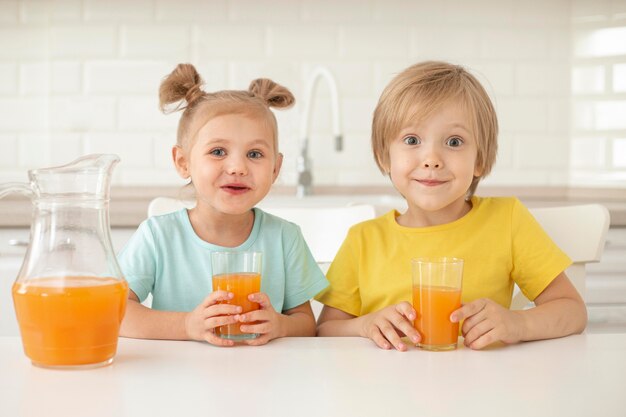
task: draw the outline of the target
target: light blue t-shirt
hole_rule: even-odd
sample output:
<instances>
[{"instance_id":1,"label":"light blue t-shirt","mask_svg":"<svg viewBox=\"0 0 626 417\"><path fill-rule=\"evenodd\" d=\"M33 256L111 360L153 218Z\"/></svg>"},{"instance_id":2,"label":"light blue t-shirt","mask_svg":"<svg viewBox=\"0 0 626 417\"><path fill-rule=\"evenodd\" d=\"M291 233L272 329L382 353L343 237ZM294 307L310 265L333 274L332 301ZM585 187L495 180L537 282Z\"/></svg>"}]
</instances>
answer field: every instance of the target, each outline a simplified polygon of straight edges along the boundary
<instances>
[{"instance_id":1,"label":"light blue t-shirt","mask_svg":"<svg viewBox=\"0 0 626 417\"><path fill-rule=\"evenodd\" d=\"M254 208L254 224L248 239L238 247L230 248L213 245L201 239L192 228L186 208L167 214L149 218L142 223L118 256L119 264L132 290L142 302L152 292L152 309L168 311L191 311L212 292L211 251L258 251L263 253L261 291L267 294L275 310L281 312L302 305L328 286L328 282L315 261L297 225Z\"/></svg>"}]
</instances>

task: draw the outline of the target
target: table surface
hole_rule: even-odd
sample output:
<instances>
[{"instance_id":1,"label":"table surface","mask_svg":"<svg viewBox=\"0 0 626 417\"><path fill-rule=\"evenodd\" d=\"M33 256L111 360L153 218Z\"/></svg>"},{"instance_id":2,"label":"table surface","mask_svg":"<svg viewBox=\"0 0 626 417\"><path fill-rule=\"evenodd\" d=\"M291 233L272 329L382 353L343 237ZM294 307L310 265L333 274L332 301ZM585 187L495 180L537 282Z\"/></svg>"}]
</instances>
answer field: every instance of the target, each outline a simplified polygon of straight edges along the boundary
<instances>
[{"instance_id":1,"label":"table surface","mask_svg":"<svg viewBox=\"0 0 626 417\"><path fill-rule=\"evenodd\" d=\"M626 416L626 334L583 334L559 339L493 347L482 351L473 351L462 346L451 352L428 352L413 348L406 352L386 351L376 348L370 340L359 338L283 338L260 347L238 346L231 348L220 348L197 342L140 340L120 338L117 355L112 365L92 370L50 370L32 366L23 353L20 339L16 337L0 337L0 416L192 416L196 415L225 416L389 416L396 415L425 416Z\"/></svg>"}]
</instances>

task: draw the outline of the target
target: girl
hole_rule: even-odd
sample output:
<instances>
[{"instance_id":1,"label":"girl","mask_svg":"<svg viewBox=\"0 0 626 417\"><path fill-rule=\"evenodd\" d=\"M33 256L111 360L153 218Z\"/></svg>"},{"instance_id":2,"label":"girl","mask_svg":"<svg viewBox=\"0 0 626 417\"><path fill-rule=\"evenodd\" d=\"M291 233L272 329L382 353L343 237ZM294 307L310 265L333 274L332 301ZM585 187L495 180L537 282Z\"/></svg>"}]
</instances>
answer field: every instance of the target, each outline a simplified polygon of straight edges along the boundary
<instances>
[{"instance_id":1,"label":"girl","mask_svg":"<svg viewBox=\"0 0 626 417\"><path fill-rule=\"evenodd\" d=\"M241 322L241 332L260 334L258 338L244 342L253 345L262 345L275 338L286 336L315 336L315 323L309 299L329 284L316 264L297 226L260 210L254 206L266 196L279 173L283 157L278 151L276 119L269 107L286 108L294 104L294 97L287 89L267 79L254 79L247 91L222 91L207 93L201 90L202 79L191 64L180 64L160 85L160 105L163 112L168 112L167 105L176 105L171 111L184 110L178 126L177 142L172 151L173 162L180 176L189 180L195 192L196 207L150 218L143 222L119 256L120 264L131 289L126 314L121 329L121 336L160 339L203 340L218 346L232 346L235 342L217 337L213 330L219 326ZM261 251L264 255L261 292L250 295L250 300L261 305L259 310L240 315L241 306L218 303L233 298L233 293L212 290L211 255L212 251ZM140 304L150 292L153 296L152 309Z\"/></svg>"}]
</instances>

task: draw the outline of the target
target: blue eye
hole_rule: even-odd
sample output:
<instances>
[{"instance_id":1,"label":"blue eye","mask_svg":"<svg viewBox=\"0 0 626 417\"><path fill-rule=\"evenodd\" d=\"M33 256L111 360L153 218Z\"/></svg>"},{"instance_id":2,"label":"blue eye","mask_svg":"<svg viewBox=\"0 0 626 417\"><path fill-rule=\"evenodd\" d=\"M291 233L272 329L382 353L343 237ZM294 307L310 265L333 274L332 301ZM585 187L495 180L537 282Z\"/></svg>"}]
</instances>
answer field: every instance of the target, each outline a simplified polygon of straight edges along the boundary
<instances>
[{"instance_id":1,"label":"blue eye","mask_svg":"<svg viewBox=\"0 0 626 417\"><path fill-rule=\"evenodd\" d=\"M408 145L416 145L421 143L421 140L417 137L412 135L404 138L404 143Z\"/></svg>"},{"instance_id":2,"label":"blue eye","mask_svg":"<svg viewBox=\"0 0 626 417\"><path fill-rule=\"evenodd\" d=\"M226 155L226 151L222 148L216 148L209 151L210 156L211 155L221 157Z\"/></svg>"},{"instance_id":3,"label":"blue eye","mask_svg":"<svg viewBox=\"0 0 626 417\"><path fill-rule=\"evenodd\" d=\"M451 147L458 147L462 145L463 144L463 140L461 138L457 137L452 137L447 140L446 144Z\"/></svg>"},{"instance_id":4,"label":"blue eye","mask_svg":"<svg viewBox=\"0 0 626 417\"><path fill-rule=\"evenodd\" d=\"M253 159L257 159L263 157L263 154L259 151L255 151L257 150L248 152L248 157Z\"/></svg>"}]
</instances>

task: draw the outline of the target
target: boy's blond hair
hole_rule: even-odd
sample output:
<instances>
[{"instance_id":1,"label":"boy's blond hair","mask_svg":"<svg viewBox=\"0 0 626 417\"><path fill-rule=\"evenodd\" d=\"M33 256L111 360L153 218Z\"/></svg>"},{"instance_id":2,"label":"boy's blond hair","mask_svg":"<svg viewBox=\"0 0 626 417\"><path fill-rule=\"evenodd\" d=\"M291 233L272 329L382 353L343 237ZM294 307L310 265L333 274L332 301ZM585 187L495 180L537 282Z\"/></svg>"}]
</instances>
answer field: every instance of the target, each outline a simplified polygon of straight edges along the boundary
<instances>
[{"instance_id":1,"label":"boy's blond hair","mask_svg":"<svg viewBox=\"0 0 626 417\"><path fill-rule=\"evenodd\" d=\"M495 162L497 150L498 122L494 107L487 93L478 80L463 67L439 61L427 61L409 67L396 76L384 90L375 109L372 126L372 147L377 165L384 174L388 174L390 169L389 147L391 142L409 122L423 120L439 109L441 105L452 100L459 100L470 115L470 127L477 142L477 153L476 166L482 174L474 178L467 194L468 199L473 195L480 180L490 172Z\"/></svg>"}]
</instances>

